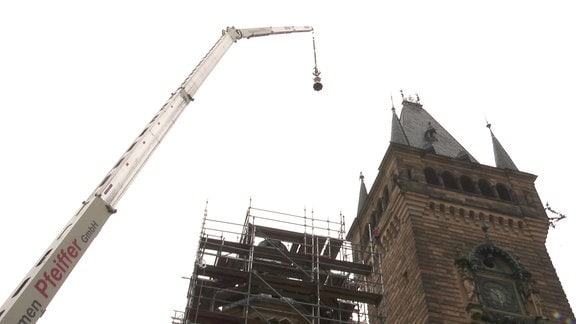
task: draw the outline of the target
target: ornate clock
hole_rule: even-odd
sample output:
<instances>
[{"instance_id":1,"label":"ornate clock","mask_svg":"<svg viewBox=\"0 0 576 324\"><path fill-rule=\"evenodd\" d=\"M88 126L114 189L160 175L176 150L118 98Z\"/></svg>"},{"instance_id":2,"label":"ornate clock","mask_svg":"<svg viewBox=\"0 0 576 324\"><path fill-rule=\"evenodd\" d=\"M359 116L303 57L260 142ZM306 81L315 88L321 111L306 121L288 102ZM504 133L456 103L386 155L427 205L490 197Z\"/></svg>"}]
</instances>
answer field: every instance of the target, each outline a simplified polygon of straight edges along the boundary
<instances>
[{"instance_id":1,"label":"ornate clock","mask_svg":"<svg viewBox=\"0 0 576 324\"><path fill-rule=\"evenodd\" d=\"M522 313L517 296L515 287L513 282L489 278L482 278L478 278L478 291L481 303L487 307L498 310L514 313Z\"/></svg>"}]
</instances>

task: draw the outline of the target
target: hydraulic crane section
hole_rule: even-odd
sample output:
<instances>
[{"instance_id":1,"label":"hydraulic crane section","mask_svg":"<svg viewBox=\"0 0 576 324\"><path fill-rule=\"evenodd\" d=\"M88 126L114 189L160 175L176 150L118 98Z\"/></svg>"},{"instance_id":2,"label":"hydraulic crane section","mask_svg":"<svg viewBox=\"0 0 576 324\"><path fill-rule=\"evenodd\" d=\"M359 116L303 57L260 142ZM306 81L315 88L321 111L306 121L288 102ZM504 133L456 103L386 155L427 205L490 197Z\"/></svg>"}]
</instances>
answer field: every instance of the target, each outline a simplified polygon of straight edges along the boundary
<instances>
[{"instance_id":1,"label":"hydraulic crane section","mask_svg":"<svg viewBox=\"0 0 576 324\"><path fill-rule=\"evenodd\" d=\"M233 43L240 39L278 34L314 31L311 27L273 27L242 29L230 27L223 31L221 37L144 129L81 207L56 238L25 278L0 309L0 324L22 324L35 323L45 311L48 305L81 257L97 235L111 214L115 213L115 206L143 166L187 105L193 100L193 96L216 65Z\"/></svg>"}]
</instances>

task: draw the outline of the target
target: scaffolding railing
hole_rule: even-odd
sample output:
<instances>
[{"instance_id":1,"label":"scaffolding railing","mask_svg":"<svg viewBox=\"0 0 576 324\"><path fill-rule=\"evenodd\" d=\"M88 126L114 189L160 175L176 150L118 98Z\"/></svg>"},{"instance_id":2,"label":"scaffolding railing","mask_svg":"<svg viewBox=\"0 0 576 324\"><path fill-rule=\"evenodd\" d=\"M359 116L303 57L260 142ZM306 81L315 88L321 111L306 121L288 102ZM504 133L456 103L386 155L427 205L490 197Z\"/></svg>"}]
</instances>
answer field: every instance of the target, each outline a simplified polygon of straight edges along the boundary
<instances>
[{"instance_id":1,"label":"scaffolding railing","mask_svg":"<svg viewBox=\"0 0 576 324\"><path fill-rule=\"evenodd\" d=\"M247 323L253 320L274 321L293 323L382 323L382 318L369 318L367 305L378 305L381 300L381 275L373 272L375 268L359 256L366 252L366 247L352 244L344 239L344 217L340 214L337 222L303 215L297 215L250 207L242 224L208 218L205 211L198 247L195 266L190 281L187 304L184 317L187 323Z\"/></svg>"},{"instance_id":2,"label":"scaffolding railing","mask_svg":"<svg viewBox=\"0 0 576 324\"><path fill-rule=\"evenodd\" d=\"M171 320L172 320L171 324L184 324L184 312L176 310L173 310L174 314L171 316Z\"/></svg>"}]
</instances>

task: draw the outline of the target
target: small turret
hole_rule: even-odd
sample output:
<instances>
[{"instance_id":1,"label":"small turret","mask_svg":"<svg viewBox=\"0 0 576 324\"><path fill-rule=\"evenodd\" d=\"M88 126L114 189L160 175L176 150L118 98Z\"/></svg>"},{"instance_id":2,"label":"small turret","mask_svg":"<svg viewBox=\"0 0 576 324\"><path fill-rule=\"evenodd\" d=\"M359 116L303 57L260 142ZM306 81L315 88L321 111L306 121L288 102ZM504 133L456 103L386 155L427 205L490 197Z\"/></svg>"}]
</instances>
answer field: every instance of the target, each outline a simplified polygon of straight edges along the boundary
<instances>
[{"instance_id":1,"label":"small turret","mask_svg":"<svg viewBox=\"0 0 576 324\"><path fill-rule=\"evenodd\" d=\"M360 179L361 183L359 197L357 214L357 218L360 215L361 211L366 200L367 200L368 194L364 181L364 177L361 171L360 175Z\"/></svg>"},{"instance_id":2,"label":"small turret","mask_svg":"<svg viewBox=\"0 0 576 324\"><path fill-rule=\"evenodd\" d=\"M392 115L391 137L391 142L410 146L408 139L404 131L397 114L396 115L396 111L395 107L392 107L393 117Z\"/></svg>"},{"instance_id":3,"label":"small turret","mask_svg":"<svg viewBox=\"0 0 576 324\"><path fill-rule=\"evenodd\" d=\"M486 127L490 130L491 135L493 144L494 155L496 167L504 169L509 169L513 170L518 171L518 169L512 160L509 155L492 132L490 123L487 123Z\"/></svg>"}]
</instances>

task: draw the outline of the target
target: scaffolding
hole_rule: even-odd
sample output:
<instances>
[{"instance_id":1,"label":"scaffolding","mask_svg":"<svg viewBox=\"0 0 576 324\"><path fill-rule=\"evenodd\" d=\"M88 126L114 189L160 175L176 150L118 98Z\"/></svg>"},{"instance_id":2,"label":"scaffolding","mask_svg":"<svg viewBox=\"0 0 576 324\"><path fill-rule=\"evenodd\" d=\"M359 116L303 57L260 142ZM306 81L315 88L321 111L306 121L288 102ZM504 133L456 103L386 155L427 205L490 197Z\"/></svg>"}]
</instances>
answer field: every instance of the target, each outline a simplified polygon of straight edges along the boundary
<instances>
[{"instance_id":1,"label":"scaffolding","mask_svg":"<svg viewBox=\"0 0 576 324\"><path fill-rule=\"evenodd\" d=\"M196 258L187 296L188 300L182 323L282 323L286 324L305 323L313 324L336 323L383 323L385 319L368 315L368 308L377 307L382 299L382 275L373 272L372 266L354 257L367 249L344 240L344 218L341 214L338 222L315 219L313 213L311 217L290 214L249 207L243 224L211 219L204 213Z\"/></svg>"}]
</instances>

